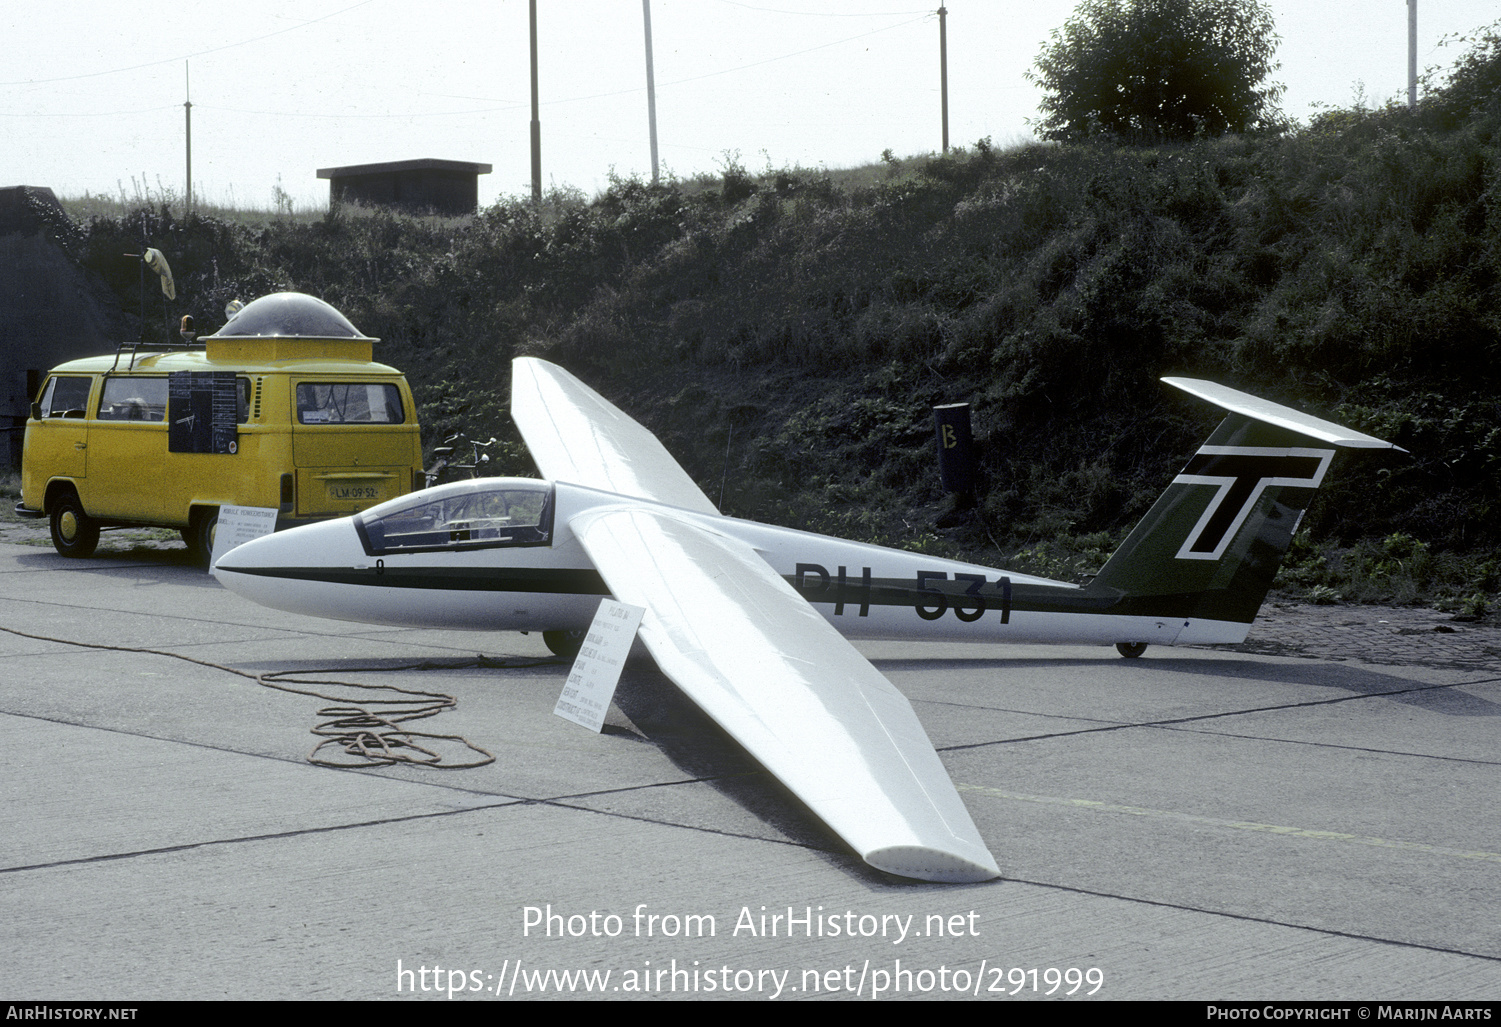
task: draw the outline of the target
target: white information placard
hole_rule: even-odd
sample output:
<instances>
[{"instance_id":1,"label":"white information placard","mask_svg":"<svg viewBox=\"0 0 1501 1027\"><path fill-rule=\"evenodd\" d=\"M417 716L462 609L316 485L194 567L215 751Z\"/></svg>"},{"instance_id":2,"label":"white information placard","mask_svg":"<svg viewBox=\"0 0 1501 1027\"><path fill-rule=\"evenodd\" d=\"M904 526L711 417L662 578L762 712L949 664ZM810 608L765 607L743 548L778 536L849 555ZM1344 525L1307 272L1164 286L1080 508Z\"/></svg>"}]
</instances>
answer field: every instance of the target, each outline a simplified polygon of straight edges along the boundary
<instances>
[{"instance_id":1,"label":"white information placard","mask_svg":"<svg viewBox=\"0 0 1501 1027\"><path fill-rule=\"evenodd\" d=\"M221 506L219 512L214 544L210 565L211 570L222 556L237 546L254 539L274 532L278 513L277 508L264 508Z\"/></svg>"},{"instance_id":2,"label":"white information placard","mask_svg":"<svg viewBox=\"0 0 1501 1027\"><path fill-rule=\"evenodd\" d=\"M605 598L600 604L554 710L554 714L597 732L601 729L625 662L644 613L644 609Z\"/></svg>"}]
</instances>

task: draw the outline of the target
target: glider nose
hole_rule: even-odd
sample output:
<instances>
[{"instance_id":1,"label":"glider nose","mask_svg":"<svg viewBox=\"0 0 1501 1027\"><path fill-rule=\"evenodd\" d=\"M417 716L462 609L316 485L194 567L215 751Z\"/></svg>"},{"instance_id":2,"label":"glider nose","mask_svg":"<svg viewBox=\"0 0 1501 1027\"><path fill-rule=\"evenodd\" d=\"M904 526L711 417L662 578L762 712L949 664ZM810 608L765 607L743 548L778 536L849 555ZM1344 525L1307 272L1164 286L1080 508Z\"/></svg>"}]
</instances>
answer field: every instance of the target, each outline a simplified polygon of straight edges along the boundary
<instances>
[{"instance_id":1,"label":"glider nose","mask_svg":"<svg viewBox=\"0 0 1501 1027\"><path fill-rule=\"evenodd\" d=\"M322 615L325 597L321 594L328 584L370 563L350 517L296 528L264 536L238 546L220 558L212 572L223 586L259 604L294 612Z\"/></svg>"}]
</instances>

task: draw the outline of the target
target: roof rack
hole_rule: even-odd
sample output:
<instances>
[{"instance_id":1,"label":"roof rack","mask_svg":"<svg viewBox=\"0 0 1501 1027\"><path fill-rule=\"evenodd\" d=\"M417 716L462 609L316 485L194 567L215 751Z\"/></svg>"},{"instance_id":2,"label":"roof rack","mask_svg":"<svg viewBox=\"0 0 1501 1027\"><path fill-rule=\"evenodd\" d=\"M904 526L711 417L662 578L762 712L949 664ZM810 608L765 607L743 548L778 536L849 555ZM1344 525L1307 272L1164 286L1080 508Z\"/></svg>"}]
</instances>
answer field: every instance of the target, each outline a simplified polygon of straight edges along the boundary
<instances>
[{"instance_id":1,"label":"roof rack","mask_svg":"<svg viewBox=\"0 0 1501 1027\"><path fill-rule=\"evenodd\" d=\"M129 354L129 361L126 370L133 370L136 357L144 353L159 352L171 352L197 350L205 350L205 343L196 340L192 342L183 341L175 342L121 342L117 344L114 363L108 373L113 373L118 370L118 365L122 355Z\"/></svg>"}]
</instances>

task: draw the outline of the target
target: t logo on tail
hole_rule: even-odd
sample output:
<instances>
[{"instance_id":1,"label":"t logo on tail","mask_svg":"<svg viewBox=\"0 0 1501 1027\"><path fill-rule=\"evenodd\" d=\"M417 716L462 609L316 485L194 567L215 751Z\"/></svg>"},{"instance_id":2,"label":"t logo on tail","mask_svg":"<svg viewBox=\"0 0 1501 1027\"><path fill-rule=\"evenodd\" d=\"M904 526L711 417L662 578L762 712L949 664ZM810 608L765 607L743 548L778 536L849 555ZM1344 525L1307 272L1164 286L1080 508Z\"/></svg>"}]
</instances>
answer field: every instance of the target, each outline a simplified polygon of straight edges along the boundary
<instances>
[{"instance_id":1,"label":"t logo on tail","mask_svg":"<svg viewBox=\"0 0 1501 1027\"><path fill-rule=\"evenodd\" d=\"M1318 488L1335 451L1322 449L1286 449L1204 445L1174 480L1175 484L1215 484L1220 488L1176 555L1180 559L1219 560L1267 486L1289 486Z\"/></svg>"}]
</instances>

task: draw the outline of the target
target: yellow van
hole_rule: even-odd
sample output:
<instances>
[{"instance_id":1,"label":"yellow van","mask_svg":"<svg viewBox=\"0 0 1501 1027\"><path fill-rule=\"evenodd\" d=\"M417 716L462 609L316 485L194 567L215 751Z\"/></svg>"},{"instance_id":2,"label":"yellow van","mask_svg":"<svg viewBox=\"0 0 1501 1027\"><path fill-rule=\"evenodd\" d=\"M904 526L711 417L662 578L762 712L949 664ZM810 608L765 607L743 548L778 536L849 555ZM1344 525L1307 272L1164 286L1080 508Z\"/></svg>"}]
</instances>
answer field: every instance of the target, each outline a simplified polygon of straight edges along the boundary
<instances>
[{"instance_id":1,"label":"yellow van","mask_svg":"<svg viewBox=\"0 0 1501 1027\"><path fill-rule=\"evenodd\" d=\"M202 560L211 552L219 507L229 505L277 508L278 528L352 513L423 486L419 427L410 388L398 369L372 362L374 340L361 334L338 310L317 298L297 293L278 293L245 304L216 334L175 347L122 346L115 355L64 362L47 374L25 429L20 516L48 517L56 551L72 558L92 555L102 527L130 525L176 527Z\"/></svg>"}]
</instances>

